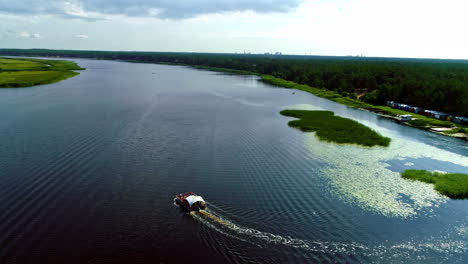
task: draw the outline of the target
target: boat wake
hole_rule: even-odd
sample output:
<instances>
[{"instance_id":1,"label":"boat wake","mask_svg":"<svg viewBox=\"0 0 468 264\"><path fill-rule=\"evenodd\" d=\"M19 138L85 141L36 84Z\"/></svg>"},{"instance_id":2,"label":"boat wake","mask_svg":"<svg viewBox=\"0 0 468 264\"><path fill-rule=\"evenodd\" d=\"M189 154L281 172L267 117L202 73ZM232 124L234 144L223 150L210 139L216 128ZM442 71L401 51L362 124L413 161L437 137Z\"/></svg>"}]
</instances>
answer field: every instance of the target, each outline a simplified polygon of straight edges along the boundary
<instances>
[{"instance_id":1,"label":"boat wake","mask_svg":"<svg viewBox=\"0 0 468 264\"><path fill-rule=\"evenodd\" d=\"M195 211L189 213L193 218L205 225L227 236L261 247L268 247L272 245L280 245L309 251L333 253L350 253L366 249L365 247L356 243L348 244L333 242L311 241L273 234L268 232L265 232L251 228L241 226L230 221L211 209Z\"/></svg>"},{"instance_id":2,"label":"boat wake","mask_svg":"<svg viewBox=\"0 0 468 264\"><path fill-rule=\"evenodd\" d=\"M229 237L264 248L271 248L272 245L281 246L285 246L296 249L323 254L343 255L344 256L359 255L383 261L390 259L407 259L416 256L423 258L426 256L440 255L440 257L450 255L455 258L462 257L468 250L468 243L462 239L443 237L439 239L433 237L427 240L393 242L389 242L373 245L367 245L357 242L344 243L331 241L309 240L300 239L287 236L283 236L242 226L235 223L222 216L210 206L210 209L191 212L190 215L195 219L206 226Z\"/></svg>"}]
</instances>

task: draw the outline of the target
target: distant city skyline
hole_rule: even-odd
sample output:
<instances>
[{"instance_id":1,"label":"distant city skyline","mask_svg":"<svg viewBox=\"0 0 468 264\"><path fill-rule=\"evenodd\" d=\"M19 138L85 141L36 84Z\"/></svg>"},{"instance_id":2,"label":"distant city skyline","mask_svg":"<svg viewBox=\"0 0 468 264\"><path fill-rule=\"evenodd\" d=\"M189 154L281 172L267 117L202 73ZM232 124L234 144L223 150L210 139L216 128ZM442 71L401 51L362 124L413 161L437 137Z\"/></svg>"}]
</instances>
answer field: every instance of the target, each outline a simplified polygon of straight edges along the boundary
<instances>
[{"instance_id":1,"label":"distant city skyline","mask_svg":"<svg viewBox=\"0 0 468 264\"><path fill-rule=\"evenodd\" d=\"M297 0L219 0L215 1L203 0L172 1L168 0L70 0L66 1L54 0L35 1L31 0L0 0L0 48L35 48L134 51L158 51L274 54L315 55L387 57L438 58L468 59L468 36L464 34L467 21L465 13L468 8L468 2L460 0L416 0L412 1L394 0L313 0L309 1Z\"/></svg>"}]
</instances>

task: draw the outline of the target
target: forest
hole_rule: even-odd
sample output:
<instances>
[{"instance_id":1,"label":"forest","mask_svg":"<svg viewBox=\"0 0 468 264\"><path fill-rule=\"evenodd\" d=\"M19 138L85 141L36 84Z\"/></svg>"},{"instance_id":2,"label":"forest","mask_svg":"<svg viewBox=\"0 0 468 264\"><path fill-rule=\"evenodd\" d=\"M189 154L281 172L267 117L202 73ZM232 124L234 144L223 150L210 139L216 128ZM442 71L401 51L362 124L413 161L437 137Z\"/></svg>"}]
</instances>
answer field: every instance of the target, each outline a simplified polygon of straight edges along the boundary
<instances>
[{"instance_id":1,"label":"forest","mask_svg":"<svg viewBox=\"0 0 468 264\"><path fill-rule=\"evenodd\" d=\"M83 51L74 50L18 49L0 49L0 55L84 58L130 61L137 62L174 64L222 68L267 75L322 89L332 90L344 96L358 99L371 104L384 105L387 100L391 100L414 105L429 109L447 112L455 115L468 116L468 61L461 60L360 57L346 56L342 57L326 56L267 55L247 54L184 53L154 52Z\"/></svg>"}]
</instances>

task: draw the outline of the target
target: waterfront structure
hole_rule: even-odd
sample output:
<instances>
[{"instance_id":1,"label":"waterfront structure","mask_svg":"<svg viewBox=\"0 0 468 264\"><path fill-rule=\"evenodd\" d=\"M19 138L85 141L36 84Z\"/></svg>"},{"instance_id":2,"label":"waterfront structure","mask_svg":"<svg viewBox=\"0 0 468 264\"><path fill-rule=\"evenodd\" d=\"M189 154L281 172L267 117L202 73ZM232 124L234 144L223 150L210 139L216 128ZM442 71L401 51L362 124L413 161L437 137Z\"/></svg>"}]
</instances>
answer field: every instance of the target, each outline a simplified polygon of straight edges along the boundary
<instances>
[{"instance_id":1,"label":"waterfront structure","mask_svg":"<svg viewBox=\"0 0 468 264\"><path fill-rule=\"evenodd\" d=\"M412 115L401 115L400 118L401 121L411 121L412 119Z\"/></svg>"},{"instance_id":2,"label":"waterfront structure","mask_svg":"<svg viewBox=\"0 0 468 264\"><path fill-rule=\"evenodd\" d=\"M451 114L433 110L426 110L420 107L400 103L393 101L387 101L387 106L398 109L423 115L433 118L445 121L452 121L456 123L463 124L468 124L468 118L464 117L456 116L451 115Z\"/></svg>"}]
</instances>

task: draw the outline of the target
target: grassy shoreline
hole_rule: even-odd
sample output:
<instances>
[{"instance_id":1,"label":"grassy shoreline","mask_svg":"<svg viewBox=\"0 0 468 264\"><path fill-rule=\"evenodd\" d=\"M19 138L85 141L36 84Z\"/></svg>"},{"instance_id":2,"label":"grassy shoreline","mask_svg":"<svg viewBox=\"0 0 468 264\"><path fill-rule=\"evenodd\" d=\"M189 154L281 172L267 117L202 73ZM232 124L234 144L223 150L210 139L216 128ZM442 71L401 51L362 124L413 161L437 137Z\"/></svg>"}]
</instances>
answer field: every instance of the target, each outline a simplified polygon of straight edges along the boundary
<instances>
[{"instance_id":1,"label":"grassy shoreline","mask_svg":"<svg viewBox=\"0 0 468 264\"><path fill-rule=\"evenodd\" d=\"M288 123L289 126L300 129L305 132L316 132L317 137L321 140L341 144L355 144L368 147L377 146L382 146L387 147L390 143L391 139L383 136L366 126L356 121L338 116L334 115L334 113L330 111L319 111L297 110L284 110L279 113L285 116L298 118L298 120L293 120Z\"/></svg>"},{"instance_id":2,"label":"grassy shoreline","mask_svg":"<svg viewBox=\"0 0 468 264\"><path fill-rule=\"evenodd\" d=\"M424 170L406 170L400 175L405 179L421 181L422 182L434 184L434 189L440 193L454 199L468 199L468 175L459 173L444 173L432 172Z\"/></svg>"},{"instance_id":3,"label":"grassy shoreline","mask_svg":"<svg viewBox=\"0 0 468 264\"><path fill-rule=\"evenodd\" d=\"M198 66L183 64L167 64L170 65L181 65L199 69L245 75L252 75L259 76L262 82L275 86L305 91L315 95L347 106L376 113L381 111L385 113L383 116L394 118L401 115L405 115L409 114L416 118L415 122L408 122L403 124L417 128L427 130L434 127L452 127L458 131L438 133L439 134L448 136L452 136L459 131L465 131L467 127L453 122L443 121L425 116L402 110L389 107L390 106L374 105L359 100L344 96L334 91L322 89L300 84L290 81L275 77L270 75L266 75L253 72L236 70L232 69L212 67L208 66ZM465 137L460 137L468 140L468 136L465 132Z\"/></svg>"},{"instance_id":4,"label":"grassy shoreline","mask_svg":"<svg viewBox=\"0 0 468 264\"><path fill-rule=\"evenodd\" d=\"M75 62L62 60L50 60L26 58L4 58L0 57L0 88L12 88L29 87L37 85L49 84L58 82L75 76L80 74L75 70L85 70L79 66Z\"/></svg>"},{"instance_id":5,"label":"grassy shoreline","mask_svg":"<svg viewBox=\"0 0 468 264\"><path fill-rule=\"evenodd\" d=\"M273 85L287 88L296 89L308 92L320 97L324 98L352 107L372 111L372 109L380 110L395 116L409 114L418 119L422 121L422 123L418 125L418 123L409 123L412 127L424 128L432 126L439 127L459 127L462 125L451 122L438 120L414 113L392 108L387 106L374 105L357 100L352 98L346 97L336 92L324 89L320 89L304 85L267 75L259 75L262 79L263 82Z\"/></svg>"},{"instance_id":6,"label":"grassy shoreline","mask_svg":"<svg viewBox=\"0 0 468 264\"><path fill-rule=\"evenodd\" d=\"M121 61L140 63L154 63L159 64L185 66L198 69L244 75L255 75L260 77L263 82L273 85L288 88L296 89L308 92L320 97L328 99L347 106L372 112L385 117L393 119L397 119L398 115L410 114L417 119L411 122L407 122L402 124L426 130L435 127L454 127L462 128L462 130L457 129L452 131L439 132L431 131L431 132L443 135L455 137L467 140L468 138L468 133L464 133L468 127L451 122L443 121L416 114L414 113L392 108L387 106L375 105L352 98L344 96L336 92L330 90L315 88L307 85L303 85L272 76L249 71L231 69L227 68L188 64L179 62L160 62L144 61L128 59L121 59ZM46 84L44 83L35 83L38 84Z\"/></svg>"},{"instance_id":7,"label":"grassy shoreline","mask_svg":"<svg viewBox=\"0 0 468 264\"><path fill-rule=\"evenodd\" d=\"M443 121L425 116L402 110L380 105L374 105L359 100L344 96L334 91L322 89L300 84L290 81L275 77L270 75L266 75L253 72L236 70L232 69L212 67L208 66L198 66L183 64L166 64L169 65L179 65L191 67L191 68L230 73L244 75L252 75L259 76L262 82L275 86L305 91L320 97L348 106L376 113L376 110L384 112L387 116L394 117L409 114L420 121L418 122L412 122L406 123L406 125L422 129L428 129L432 127L457 127L466 128L466 126L447 121ZM447 132L442 134L449 136L454 133Z\"/></svg>"}]
</instances>

